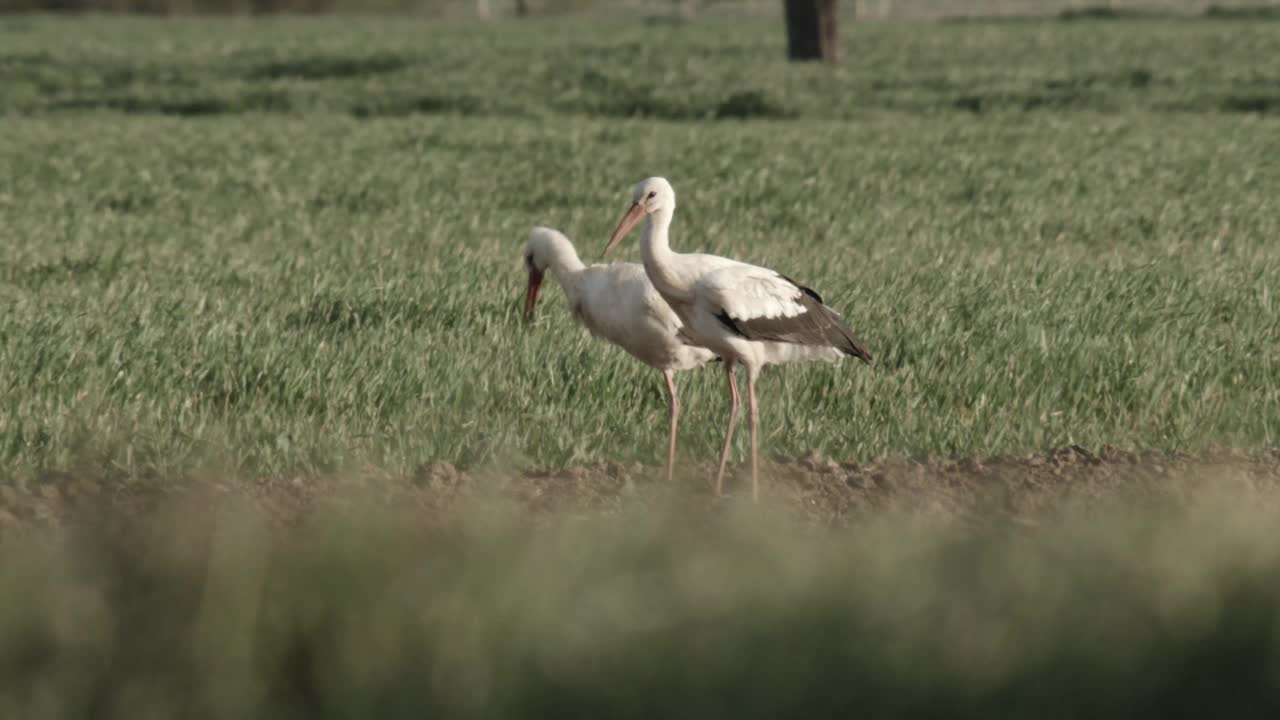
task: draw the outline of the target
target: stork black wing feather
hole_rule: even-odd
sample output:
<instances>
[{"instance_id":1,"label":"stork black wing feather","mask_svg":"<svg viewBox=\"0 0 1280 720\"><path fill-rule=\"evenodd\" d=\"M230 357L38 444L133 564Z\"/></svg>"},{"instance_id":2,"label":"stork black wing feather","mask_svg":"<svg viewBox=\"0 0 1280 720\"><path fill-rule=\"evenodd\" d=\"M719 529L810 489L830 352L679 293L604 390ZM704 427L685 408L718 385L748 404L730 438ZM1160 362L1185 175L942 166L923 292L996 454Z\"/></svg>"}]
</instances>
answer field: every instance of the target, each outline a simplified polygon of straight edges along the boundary
<instances>
[{"instance_id":1,"label":"stork black wing feather","mask_svg":"<svg viewBox=\"0 0 1280 720\"><path fill-rule=\"evenodd\" d=\"M733 332L749 340L782 342L813 346L828 346L855 357L868 364L872 363L872 356L861 339L857 337L840 316L823 302L818 293L782 276L798 288L798 295L794 300L804 308L802 313L788 317L740 319L732 317L722 309L716 318Z\"/></svg>"}]
</instances>

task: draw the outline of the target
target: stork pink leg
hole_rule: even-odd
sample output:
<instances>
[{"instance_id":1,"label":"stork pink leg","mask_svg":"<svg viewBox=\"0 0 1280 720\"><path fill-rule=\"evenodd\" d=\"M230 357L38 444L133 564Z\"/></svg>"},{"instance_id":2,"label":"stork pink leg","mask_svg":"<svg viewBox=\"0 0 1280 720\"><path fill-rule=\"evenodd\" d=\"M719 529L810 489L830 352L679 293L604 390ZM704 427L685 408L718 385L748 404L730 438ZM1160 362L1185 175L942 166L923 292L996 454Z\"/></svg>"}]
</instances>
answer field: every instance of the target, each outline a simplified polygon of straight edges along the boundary
<instances>
[{"instance_id":1,"label":"stork pink leg","mask_svg":"<svg viewBox=\"0 0 1280 720\"><path fill-rule=\"evenodd\" d=\"M674 374L670 369L662 371L669 394L670 404L670 416L669 439L667 469L667 482L671 483L673 479L676 456L678 422L680 411L680 405L674 380Z\"/></svg>"},{"instance_id":2,"label":"stork pink leg","mask_svg":"<svg viewBox=\"0 0 1280 720\"><path fill-rule=\"evenodd\" d=\"M758 443L757 439L758 429L758 412L755 388L757 372L755 368L748 368L748 386L751 441L751 462L752 494L753 502L758 502L759 498L758 475Z\"/></svg>"},{"instance_id":3,"label":"stork pink leg","mask_svg":"<svg viewBox=\"0 0 1280 720\"><path fill-rule=\"evenodd\" d=\"M729 451L740 406L740 396L736 382L734 365L726 360L725 365L731 396L731 405L728 425L720 459L715 488L716 497L722 495L722 485Z\"/></svg>"}]
</instances>

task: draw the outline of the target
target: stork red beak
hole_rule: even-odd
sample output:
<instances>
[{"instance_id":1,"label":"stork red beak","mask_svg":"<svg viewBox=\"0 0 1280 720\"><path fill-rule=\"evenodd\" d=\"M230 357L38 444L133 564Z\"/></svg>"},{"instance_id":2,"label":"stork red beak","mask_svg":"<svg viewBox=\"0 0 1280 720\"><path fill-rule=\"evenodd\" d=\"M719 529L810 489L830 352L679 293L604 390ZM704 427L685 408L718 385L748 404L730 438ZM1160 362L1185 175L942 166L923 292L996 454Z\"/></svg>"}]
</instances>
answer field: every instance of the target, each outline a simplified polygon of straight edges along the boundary
<instances>
[{"instance_id":1,"label":"stork red beak","mask_svg":"<svg viewBox=\"0 0 1280 720\"><path fill-rule=\"evenodd\" d=\"M632 228L643 219L646 213L645 208L638 203L633 203L630 208L620 221L612 235L605 249L604 254L608 254L618 242L628 234Z\"/></svg>"},{"instance_id":2,"label":"stork red beak","mask_svg":"<svg viewBox=\"0 0 1280 720\"><path fill-rule=\"evenodd\" d=\"M530 269L528 275L528 284L526 296L524 320L527 322L533 320L535 307L543 278L543 272Z\"/></svg>"}]
</instances>

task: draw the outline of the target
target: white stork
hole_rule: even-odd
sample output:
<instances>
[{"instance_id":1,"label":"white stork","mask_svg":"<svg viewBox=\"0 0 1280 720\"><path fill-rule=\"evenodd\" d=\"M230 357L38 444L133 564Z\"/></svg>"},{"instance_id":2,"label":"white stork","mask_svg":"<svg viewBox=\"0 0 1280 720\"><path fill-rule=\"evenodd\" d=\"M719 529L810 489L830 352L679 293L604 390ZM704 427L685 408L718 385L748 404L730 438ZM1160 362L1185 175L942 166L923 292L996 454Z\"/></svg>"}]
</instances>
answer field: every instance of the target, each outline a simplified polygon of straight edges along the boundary
<instances>
[{"instance_id":1,"label":"white stork","mask_svg":"<svg viewBox=\"0 0 1280 720\"><path fill-rule=\"evenodd\" d=\"M716 358L709 350L692 344L681 334L681 323L649 281L642 267L634 263L584 266L568 237L557 231L543 227L534 227L528 236L525 263L528 274L525 314L526 320L532 319L544 274L549 271L556 277L564 292L575 320L593 335L610 341L644 363L662 372L670 398L670 412L667 475L669 483L673 476L680 408L673 372L701 366Z\"/></svg>"},{"instance_id":2,"label":"white stork","mask_svg":"<svg viewBox=\"0 0 1280 720\"><path fill-rule=\"evenodd\" d=\"M720 493L740 401L735 375L736 364L746 366L751 427L752 498L758 500L758 419L755 382L763 366L809 360L837 360L848 354L870 364L872 356L844 320L813 291L774 271L713 255L676 253L670 249L668 235L676 204L673 187L663 177L650 177L635 186L632 205L617 226L606 247L606 254L641 220L645 221L641 243L644 272L681 321L691 341L712 351L724 361L731 398L730 414L716 479L716 494Z\"/></svg>"}]
</instances>

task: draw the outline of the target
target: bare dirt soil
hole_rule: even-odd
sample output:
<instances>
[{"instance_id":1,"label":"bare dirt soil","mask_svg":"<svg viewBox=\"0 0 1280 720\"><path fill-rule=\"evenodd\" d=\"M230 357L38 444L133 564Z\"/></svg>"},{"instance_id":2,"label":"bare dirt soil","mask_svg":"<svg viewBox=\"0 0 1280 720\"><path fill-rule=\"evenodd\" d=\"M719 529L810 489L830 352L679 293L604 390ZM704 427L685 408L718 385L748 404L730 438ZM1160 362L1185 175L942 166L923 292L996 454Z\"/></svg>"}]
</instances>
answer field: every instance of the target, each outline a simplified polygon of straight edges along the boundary
<instances>
[{"instance_id":1,"label":"bare dirt soil","mask_svg":"<svg viewBox=\"0 0 1280 720\"><path fill-rule=\"evenodd\" d=\"M808 524L835 528L886 511L962 523L1001 521L1033 525L1047 513L1067 507L1087 509L1117 502L1184 505L1202 490L1243 491L1260 499L1280 497L1280 449L1222 449L1197 453L1103 449L1096 452L1072 445L1047 452L994 457L938 458L887 458L864 463L839 463L816 453L764 463L761 482L762 505ZM320 511L366 508L388 509L432 525L446 524L465 507L497 505L533 522L554 516L594 516L615 514L636 506L710 512L749 500L749 479L742 466L727 484L730 495L716 500L707 485L714 468L709 464L684 467L674 483L668 485L657 467L611 462L501 474L462 471L445 462L433 462L404 478L373 471L330 479L285 478L260 482L210 481L136 483L96 479L87 474L48 473L33 482L0 484L0 535L61 526L109 515L123 519L144 514L175 502L248 501L281 529L300 524Z\"/></svg>"}]
</instances>

